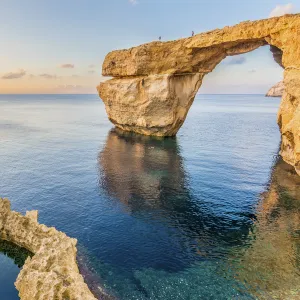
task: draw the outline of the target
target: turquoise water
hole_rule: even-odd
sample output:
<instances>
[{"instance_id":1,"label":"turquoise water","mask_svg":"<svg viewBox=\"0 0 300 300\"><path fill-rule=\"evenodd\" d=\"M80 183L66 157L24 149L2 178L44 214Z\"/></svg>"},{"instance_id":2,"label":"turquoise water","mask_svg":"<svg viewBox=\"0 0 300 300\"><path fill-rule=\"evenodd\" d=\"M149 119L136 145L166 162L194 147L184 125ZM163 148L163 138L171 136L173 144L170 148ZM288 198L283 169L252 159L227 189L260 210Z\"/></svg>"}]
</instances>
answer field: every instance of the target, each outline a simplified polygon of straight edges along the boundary
<instances>
[{"instance_id":1,"label":"turquoise water","mask_svg":"<svg viewBox=\"0 0 300 300\"><path fill-rule=\"evenodd\" d=\"M276 116L280 100L256 95L198 95L186 121L176 138L158 139L122 133L113 129L106 116L104 106L96 95L0 95L0 162L0 195L11 200L13 209L23 212L38 208L40 222L53 226L78 239L80 257L93 273L94 285L102 285L111 293L121 299L251 299L267 297L273 299L274 295L297 295L299 278L299 254L298 247L300 227L297 217L299 210L299 185L292 173L277 157L280 139ZM12 288L17 273L16 267L9 258L0 255L1 263L7 275L7 280L0 279L0 290L9 294L8 299L18 299ZM286 184L283 179L292 177L292 183ZM276 176L281 172L293 175Z\"/></svg>"}]
</instances>

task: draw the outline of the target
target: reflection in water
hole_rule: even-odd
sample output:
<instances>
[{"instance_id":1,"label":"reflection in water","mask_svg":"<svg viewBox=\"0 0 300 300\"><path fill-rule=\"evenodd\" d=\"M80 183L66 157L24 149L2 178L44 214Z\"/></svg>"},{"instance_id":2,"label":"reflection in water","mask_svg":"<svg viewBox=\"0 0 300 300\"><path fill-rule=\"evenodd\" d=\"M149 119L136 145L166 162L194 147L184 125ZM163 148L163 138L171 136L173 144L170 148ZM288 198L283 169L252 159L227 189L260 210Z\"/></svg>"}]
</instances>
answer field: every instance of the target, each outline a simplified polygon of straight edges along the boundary
<instances>
[{"instance_id":1,"label":"reflection in water","mask_svg":"<svg viewBox=\"0 0 300 300\"><path fill-rule=\"evenodd\" d=\"M288 165L279 158L274 166L268 191L262 194L262 198L258 206L256 219L251 236L251 247L243 249L241 254L237 272L237 278L249 285L253 293L260 295L260 298L265 293L273 299L300 299L300 179L291 166ZM236 260L232 267L237 268Z\"/></svg>"},{"instance_id":2,"label":"reflection in water","mask_svg":"<svg viewBox=\"0 0 300 300\"><path fill-rule=\"evenodd\" d=\"M130 211L134 212L138 210L150 208L159 208L165 204L161 202L163 193L176 190L178 194L184 193L184 183L185 177L182 162L177 143L175 138L161 139L124 132L114 129L109 133L105 147L100 156L100 167L102 167L104 176L103 180L104 186L107 192L124 203ZM138 203L131 202L134 198L138 198Z\"/></svg>"},{"instance_id":3,"label":"reflection in water","mask_svg":"<svg viewBox=\"0 0 300 300\"><path fill-rule=\"evenodd\" d=\"M181 246L180 253L176 253L177 262L171 269L167 263L158 267L167 270L178 271L181 267L185 267L196 260L206 257L219 257L226 254L230 245L243 244L246 240L253 221L251 212L230 211L213 211L207 199L194 196L188 184L188 177L185 171L179 147L175 138L161 139L124 132L114 129L109 133L106 144L99 157L99 161L102 175L101 182L104 189L113 197L122 202L129 213L139 218L146 218L159 223L173 230L173 236ZM166 249L172 257L175 254Z\"/></svg>"},{"instance_id":4,"label":"reflection in water","mask_svg":"<svg viewBox=\"0 0 300 300\"><path fill-rule=\"evenodd\" d=\"M135 257L133 264L123 266L141 271L135 271L135 277L149 290L154 290L157 286L158 273L153 273L155 268L161 270L162 278L168 278L165 283L167 287L180 278L189 282L189 287L185 286L187 295L195 293L195 289L208 278L212 283L212 290L222 289L230 297L239 290L239 299L247 299L245 289L252 295L261 299L298 299L300 255L300 180L291 168L279 159L275 164L268 189L263 195L255 211L244 211L235 207L229 207L220 202L219 211L212 210L209 200L195 195L189 184L189 179L184 169L183 160L175 138L159 139L113 130L108 135L106 144L99 156L99 163L102 187L113 198L119 200L130 215L147 222L149 228L158 223L162 226L153 230L155 235L148 233L138 242L158 241L151 253L154 257L149 257L148 252L143 253L143 246L139 247L141 257ZM165 227L171 230L165 235ZM230 285L236 288L229 291ZM148 265L143 260L149 260ZM203 288L199 293L204 294ZM160 255L164 257L160 262ZM168 240L165 246L164 239Z\"/></svg>"}]
</instances>

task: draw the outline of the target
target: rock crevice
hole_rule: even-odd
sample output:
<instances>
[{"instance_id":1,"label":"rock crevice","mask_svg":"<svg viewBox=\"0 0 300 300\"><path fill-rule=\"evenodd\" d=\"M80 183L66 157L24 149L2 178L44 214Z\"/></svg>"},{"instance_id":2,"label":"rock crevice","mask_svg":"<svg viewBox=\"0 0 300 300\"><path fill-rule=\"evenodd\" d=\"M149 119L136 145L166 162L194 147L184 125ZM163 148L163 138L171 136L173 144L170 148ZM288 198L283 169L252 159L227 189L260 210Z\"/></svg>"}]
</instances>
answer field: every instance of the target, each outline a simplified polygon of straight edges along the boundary
<instances>
[{"instance_id":1,"label":"rock crevice","mask_svg":"<svg viewBox=\"0 0 300 300\"><path fill-rule=\"evenodd\" d=\"M103 75L114 77L98 86L99 95L104 102L109 119L118 127L125 130L147 135L166 136L175 136L184 121L205 75L210 72L226 57L249 52L265 45L269 45L275 61L284 68L284 84L285 88L278 116L278 122L282 136L281 154L284 160L294 166L296 170L300 175L300 108L299 104L300 94L300 14L296 14L256 21L249 21L204 33L188 38L166 42L153 42L126 50L113 51L107 55L103 64Z\"/></svg>"}]
</instances>

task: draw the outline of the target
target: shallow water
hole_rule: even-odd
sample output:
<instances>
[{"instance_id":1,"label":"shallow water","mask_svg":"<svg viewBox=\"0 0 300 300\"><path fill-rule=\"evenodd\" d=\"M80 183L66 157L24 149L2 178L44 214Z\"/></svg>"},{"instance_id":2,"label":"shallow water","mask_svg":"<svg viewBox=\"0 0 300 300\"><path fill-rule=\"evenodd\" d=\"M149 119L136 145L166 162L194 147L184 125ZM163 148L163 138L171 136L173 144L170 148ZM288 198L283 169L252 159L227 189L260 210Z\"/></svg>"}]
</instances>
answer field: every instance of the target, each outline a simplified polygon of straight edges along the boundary
<instances>
[{"instance_id":1,"label":"shallow water","mask_svg":"<svg viewBox=\"0 0 300 300\"><path fill-rule=\"evenodd\" d=\"M53 226L78 239L80 255L95 274L95 278L112 293L122 299L249 299L287 295L294 297L298 292L300 252L299 241L299 185L292 175L276 176L277 173L292 174L282 162L276 163L280 139L276 116L280 100L256 95L199 95L195 101L184 125L177 137L163 140L117 132L108 121L103 105L96 95L39 95L7 96L1 95L0 100L0 178L0 195L11 200L13 209L23 212L38 208L40 222ZM16 278L16 268L9 259L0 256L1 262L10 278ZM7 282L0 279L0 290L9 292ZM292 183L283 184L283 178L291 178ZM11 292L9 299L16 299L16 293Z\"/></svg>"},{"instance_id":2,"label":"shallow water","mask_svg":"<svg viewBox=\"0 0 300 300\"><path fill-rule=\"evenodd\" d=\"M0 240L0 271L1 269L0 276L0 300L18 299L18 293L14 286L14 283L19 272L21 267L23 266L27 257L32 255L30 252L11 243L4 241Z\"/></svg>"}]
</instances>

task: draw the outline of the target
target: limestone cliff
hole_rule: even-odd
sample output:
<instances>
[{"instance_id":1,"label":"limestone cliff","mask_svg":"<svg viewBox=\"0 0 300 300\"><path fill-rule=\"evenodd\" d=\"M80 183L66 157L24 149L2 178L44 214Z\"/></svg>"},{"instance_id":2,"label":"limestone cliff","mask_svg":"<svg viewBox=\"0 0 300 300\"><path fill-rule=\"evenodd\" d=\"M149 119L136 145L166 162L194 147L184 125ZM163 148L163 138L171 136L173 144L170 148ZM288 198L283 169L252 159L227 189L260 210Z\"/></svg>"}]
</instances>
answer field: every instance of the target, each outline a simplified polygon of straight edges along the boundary
<instances>
[{"instance_id":1,"label":"limestone cliff","mask_svg":"<svg viewBox=\"0 0 300 300\"><path fill-rule=\"evenodd\" d=\"M32 258L28 257L19 275L15 284L18 290L21 300L48 300L52 299L63 300L96 300L85 283L77 268L76 255L77 251L76 246L77 240L70 238L63 233L58 231L54 228L49 228L37 222L37 211L27 212L25 216L11 210L9 200L0 198L0 239L6 240L24 248L35 254Z\"/></svg>"},{"instance_id":2,"label":"limestone cliff","mask_svg":"<svg viewBox=\"0 0 300 300\"><path fill-rule=\"evenodd\" d=\"M275 85L267 92L266 97L281 97L283 96L284 88L284 84L282 80L281 82L280 82Z\"/></svg>"},{"instance_id":3,"label":"limestone cliff","mask_svg":"<svg viewBox=\"0 0 300 300\"><path fill-rule=\"evenodd\" d=\"M103 64L103 75L115 77L114 78L98 85L98 92L105 105L109 119L118 127L122 129L148 135L165 136L171 136L175 135L183 123L196 94L202 83L203 77L214 69L225 57L248 52L265 45L270 45L270 49L276 62L284 68L284 78L285 90L278 116L278 122L282 136L281 154L285 161L294 166L296 170L300 175L300 48L300 14L296 14L256 21L247 21L231 27L227 27L196 35L192 37L168 42L153 42L126 50L114 51L107 55Z\"/></svg>"}]
</instances>

